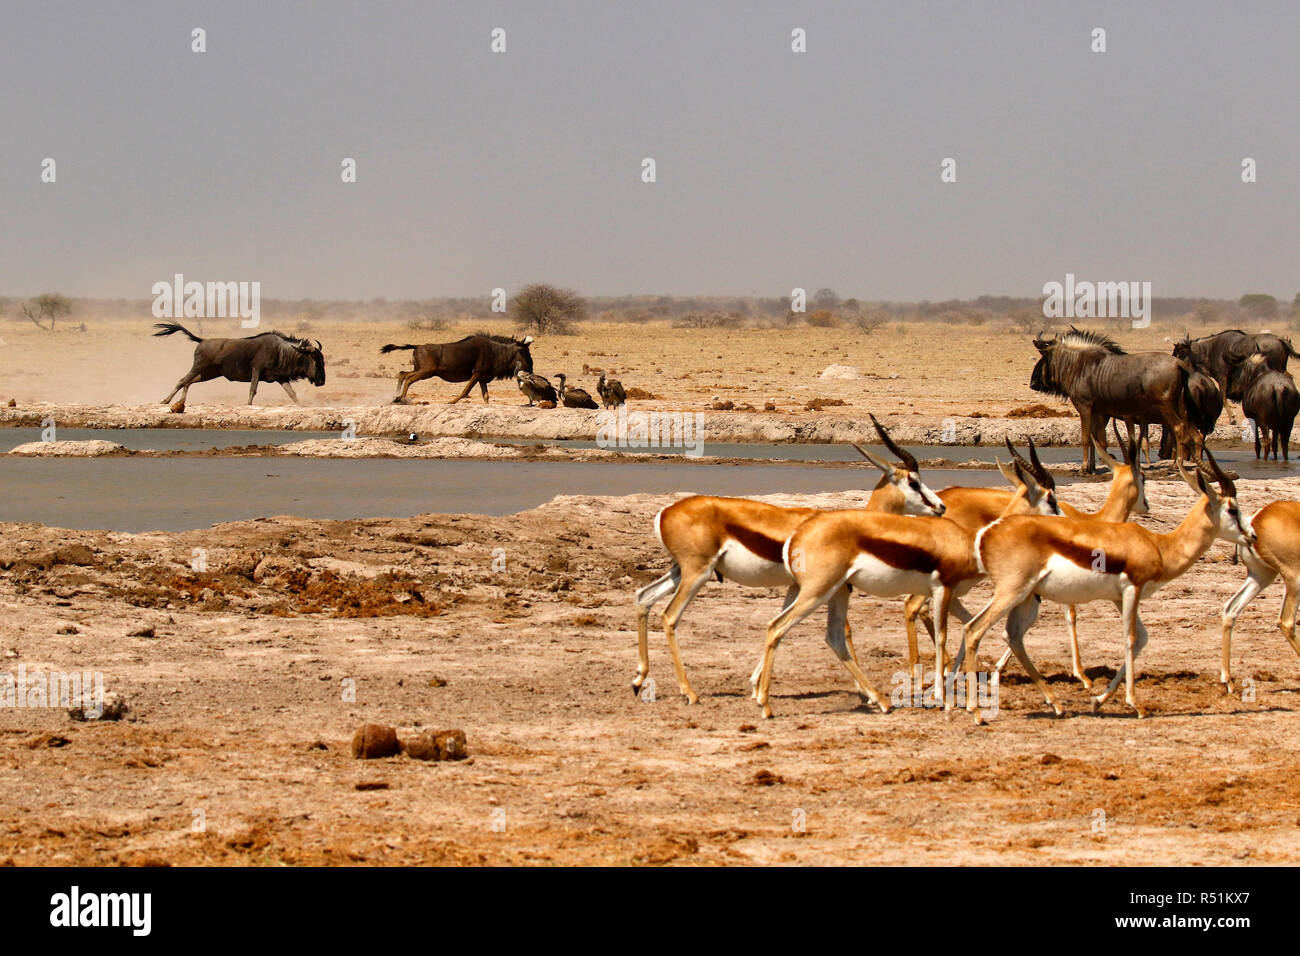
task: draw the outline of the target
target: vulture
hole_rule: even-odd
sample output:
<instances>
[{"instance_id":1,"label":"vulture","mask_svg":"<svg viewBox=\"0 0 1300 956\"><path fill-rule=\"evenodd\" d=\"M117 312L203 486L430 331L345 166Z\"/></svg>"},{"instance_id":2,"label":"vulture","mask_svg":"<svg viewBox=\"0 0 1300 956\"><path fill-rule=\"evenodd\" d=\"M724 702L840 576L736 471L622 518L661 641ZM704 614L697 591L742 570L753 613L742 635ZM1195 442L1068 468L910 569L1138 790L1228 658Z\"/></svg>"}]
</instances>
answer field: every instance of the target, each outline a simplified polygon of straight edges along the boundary
<instances>
[{"instance_id":1,"label":"vulture","mask_svg":"<svg viewBox=\"0 0 1300 956\"><path fill-rule=\"evenodd\" d=\"M605 373L602 369L597 387L603 406L608 408L626 404L626 392L620 381L611 379L607 381Z\"/></svg>"},{"instance_id":2,"label":"vulture","mask_svg":"<svg viewBox=\"0 0 1300 956\"><path fill-rule=\"evenodd\" d=\"M527 405L532 406L537 402L551 402L553 407L558 401L558 396L554 387L544 377L519 369L516 374L519 389L528 399Z\"/></svg>"},{"instance_id":3,"label":"vulture","mask_svg":"<svg viewBox=\"0 0 1300 956\"><path fill-rule=\"evenodd\" d=\"M580 388L566 388L565 381L567 377L563 374L558 374L559 386L558 393L560 401L565 407L595 409L599 407L587 392Z\"/></svg>"}]
</instances>

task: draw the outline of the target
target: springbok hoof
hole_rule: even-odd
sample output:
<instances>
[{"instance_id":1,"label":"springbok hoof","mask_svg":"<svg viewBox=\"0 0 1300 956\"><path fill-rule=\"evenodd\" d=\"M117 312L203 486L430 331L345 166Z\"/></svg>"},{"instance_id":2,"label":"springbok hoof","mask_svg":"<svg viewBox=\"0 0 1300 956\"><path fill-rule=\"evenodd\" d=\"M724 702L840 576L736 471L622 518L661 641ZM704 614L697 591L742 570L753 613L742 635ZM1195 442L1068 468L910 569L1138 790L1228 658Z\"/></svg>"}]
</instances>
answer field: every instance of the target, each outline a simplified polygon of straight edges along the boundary
<instances>
[{"instance_id":1,"label":"springbok hoof","mask_svg":"<svg viewBox=\"0 0 1300 956\"><path fill-rule=\"evenodd\" d=\"M633 681L631 686L635 697L639 699L641 691L641 685L634 681Z\"/></svg>"},{"instance_id":2,"label":"springbok hoof","mask_svg":"<svg viewBox=\"0 0 1300 956\"><path fill-rule=\"evenodd\" d=\"M1091 698L1091 712L1094 714L1099 713L1102 705L1102 701L1096 697Z\"/></svg>"}]
</instances>

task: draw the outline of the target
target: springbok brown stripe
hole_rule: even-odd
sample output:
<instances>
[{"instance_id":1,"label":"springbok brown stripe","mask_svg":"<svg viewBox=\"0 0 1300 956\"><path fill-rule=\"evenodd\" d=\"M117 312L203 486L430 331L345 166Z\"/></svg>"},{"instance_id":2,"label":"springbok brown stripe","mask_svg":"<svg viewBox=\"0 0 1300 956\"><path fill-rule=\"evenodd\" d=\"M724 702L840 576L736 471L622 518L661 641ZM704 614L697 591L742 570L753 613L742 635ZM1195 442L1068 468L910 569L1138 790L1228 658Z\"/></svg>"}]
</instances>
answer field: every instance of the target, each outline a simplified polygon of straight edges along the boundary
<instances>
[{"instance_id":1,"label":"springbok brown stripe","mask_svg":"<svg viewBox=\"0 0 1300 956\"><path fill-rule=\"evenodd\" d=\"M939 565L936 556L921 548L883 538L875 538L865 535L859 535L856 545L860 551L873 556L896 569L926 573L933 573Z\"/></svg>"},{"instance_id":2,"label":"springbok brown stripe","mask_svg":"<svg viewBox=\"0 0 1300 956\"><path fill-rule=\"evenodd\" d=\"M784 542L774 539L755 530L738 525L730 524L724 524L724 531L730 537L738 541L746 548L755 554L768 561L778 564L782 563L782 551Z\"/></svg>"},{"instance_id":3,"label":"springbok brown stripe","mask_svg":"<svg viewBox=\"0 0 1300 956\"><path fill-rule=\"evenodd\" d=\"M1106 553L1103 548L1101 555L1095 554L1092 547L1065 539L1052 542L1060 555L1081 568L1091 569L1097 557L1102 556L1104 572L1110 574L1121 574L1126 572L1126 563L1122 555L1113 555Z\"/></svg>"}]
</instances>

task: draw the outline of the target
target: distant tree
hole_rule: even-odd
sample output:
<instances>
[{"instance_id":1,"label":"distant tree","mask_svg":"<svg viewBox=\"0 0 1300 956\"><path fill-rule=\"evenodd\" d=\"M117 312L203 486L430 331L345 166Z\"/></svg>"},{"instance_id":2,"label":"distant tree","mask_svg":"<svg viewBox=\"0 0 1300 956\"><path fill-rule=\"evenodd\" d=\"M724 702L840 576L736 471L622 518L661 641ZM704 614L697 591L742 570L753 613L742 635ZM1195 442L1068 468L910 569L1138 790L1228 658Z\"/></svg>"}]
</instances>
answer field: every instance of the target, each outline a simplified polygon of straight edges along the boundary
<instances>
[{"instance_id":1,"label":"distant tree","mask_svg":"<svg viewBox=\"0 0 1300 956\"><path fill-rule=\"evenodd\" d=\"M809 327L822 328L831 328L839 326L840 322L830 310L826 309L818 309L808 315L806 320Z\"/></svg>"},{"instance_id":2,"label":"distant tree","mask_svg":"<svg viewBox=\"0 0 1300 956\"><path fill-rule=\"evenodd\" d=\"M511 304L515 324L522 330L538 334L574 334L574 324L586 318L587 310L586 303L576 291L557 288L547 284L535 283L522 288L513 298Z\"/></svg>"},{"instance_id":3,"label":"distant tree","mask_svg":"<svg viewBox=\"0 0 1300 956\"><path fill-rule=\"evenodd\" d=\"M1300 317L1300 293L1297 293L1293 302L1291 312L1293 317ZM0 300L0 313L3 313L3 300Z\"/></svg>"},{"instance_id":4,"label":"distant tree","mask_svg":"<svg viewBox=\"0 0 1300 956\"><path fill-rule=\"evenodd\" d=\"M59 317L70 313L72 309L71 303L66 297L52 293L46 293L38 296L22 306L22 312L41 329L54 332L56 322ZM49 319L50 324L48 329L41 324L41 319Z\"/></svg>"},{"instance_id":5,"label":"distant tree","mask_svg":"<svg viewBox=\"0 0 1300 956\"><path fill-rule=\"evenodd\" d=\"M820 309L832 310L838 306L841 300L839 295L833 290L829 288L824 288L817 290L813 297L813 303Z\"/></svg>"},{"instance_id":6,"label":"distant tree","mask_svg":"<svg viewBox=\"0 0 1300 956\"><path fill-rule=\"evenodd\" d=\"M1215 305L1211 303L1203 303L1196 308L1195 313L1196 321L1203 326L1208 326L1217 323L1220 319L1221 313L1219 308Z\"/></svg>"},{"instance_id":7,"label":"distant tree","mask_svg":"<svg viewBox=\"0 0 1300 956\"><path fill-rule=\"evenodd\" d=\"M843 302L843 306L846 311L852 312L856 312L860 311L861 307L859 300L855 297L851 297Z\"/></svg>"},{"instance_id":8,"label":"distant tree","mask_svg":"<svg viewBox=\"0 0 1300 956\"><path fill-rule=\"evenodd\" d=\"M1277 315L1278 307L1276 298L1270 294L1244 294L1238 302L1239 307L1252 316L1263 319L1273 318Z\"/></svg>"}]
</instances>

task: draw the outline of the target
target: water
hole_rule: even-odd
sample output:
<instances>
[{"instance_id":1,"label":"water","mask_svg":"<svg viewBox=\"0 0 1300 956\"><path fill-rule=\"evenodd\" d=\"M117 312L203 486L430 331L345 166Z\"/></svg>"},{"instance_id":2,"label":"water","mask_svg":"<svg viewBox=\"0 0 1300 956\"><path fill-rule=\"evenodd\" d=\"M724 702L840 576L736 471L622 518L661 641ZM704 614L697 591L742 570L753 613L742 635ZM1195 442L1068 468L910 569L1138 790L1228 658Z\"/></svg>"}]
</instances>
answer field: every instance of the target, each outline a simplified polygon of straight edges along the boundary
<instances>
[{"instance_id":1,"label":"water","mask_svg":"<svg viewBox=\"0 0 1300 956\"><path fill-rule=\"evenodd\" d=\"M285 514L313 518L399 517L432 512L501 515L535 507L560 494L616 495L686 491L730 495L824 492L872 488L878 479L877 470L790 465L716 465L667 462L587 463L382 459L180 458L37 459L0 457L0 522L38 522L59 527L129 531L176 531L207 527L213 523ZM926 473L926 482L936 489L952 484L997 485L1005 483L996 471L936 470Z\"/></svg>"},{"instance_id":2,"label":"water","mask_svg":"<svg viewBox=\"0 0 1300 956\"><path fill-rule=\"evenodd\" d=\"M183 451L199 451L248 445L281 445L315 438L338 438L339 432L313 432L277 429L254 429L242 430L177 428L99 429L56 427L57 440L76 441L101 440L119 443L132 450ZM5 453L23 443L41 441L42 428L0 428L0 453Z\"/></svg>"}]
</instances>

